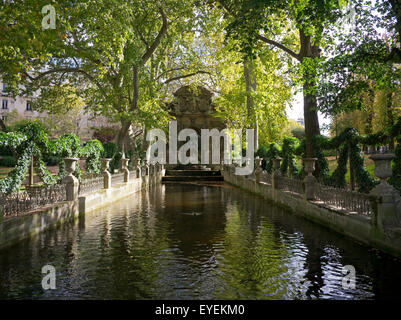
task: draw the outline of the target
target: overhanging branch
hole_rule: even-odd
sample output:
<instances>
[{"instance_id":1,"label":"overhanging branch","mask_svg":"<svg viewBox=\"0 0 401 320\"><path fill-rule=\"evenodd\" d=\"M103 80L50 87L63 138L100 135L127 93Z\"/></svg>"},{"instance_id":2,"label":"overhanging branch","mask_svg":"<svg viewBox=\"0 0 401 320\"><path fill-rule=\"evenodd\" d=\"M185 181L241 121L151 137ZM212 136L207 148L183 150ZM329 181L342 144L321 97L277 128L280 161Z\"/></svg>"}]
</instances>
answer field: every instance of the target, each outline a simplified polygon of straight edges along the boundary
<instances>
[{"instance_id":1,"label":"overhanging branch","mask_svg":"<svg viewBox=\"0 0 401 320\"><path fill-rule=\"evenodd\" d=\"M169 79L164 82L163 81L163 85L170 83L170 82L185 78L186 78L199 74L209 74L210 76L210 73L206 71L196 71L196 72L184 75L173 77Z\"/></svg>"},{"instance_id":2,"label":"overhanging branch","mask_svg":"<svg viewBox=\"0 0 401 320\"><path fill-rule=\"evenodd\" d=\"M300 55L296 53L287 47L282 44L275 41L267 38L261 35L257 35L257 38L262 41L268 44L270 44L284 51L289 54L293 57L299 61L301 60Z\"/></svg>"}]
</instances>

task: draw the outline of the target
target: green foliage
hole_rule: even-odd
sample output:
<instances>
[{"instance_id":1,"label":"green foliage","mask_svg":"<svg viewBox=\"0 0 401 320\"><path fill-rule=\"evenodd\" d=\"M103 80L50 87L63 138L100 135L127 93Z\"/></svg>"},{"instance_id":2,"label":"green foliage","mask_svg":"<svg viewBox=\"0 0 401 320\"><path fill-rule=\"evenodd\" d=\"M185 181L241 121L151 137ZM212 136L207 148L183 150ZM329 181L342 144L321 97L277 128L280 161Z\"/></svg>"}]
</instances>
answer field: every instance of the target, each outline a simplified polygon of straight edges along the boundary
<instances>
[{"instance_id":1,"label":"green foliage","mask_svg":"<svg viewBox=\"0 0 401 320\"><path fill-rule=\"evenodd\" d=\"M95 139L96 140L91 140L85 143L82 149L81 150L81 156L87 157L86 158L86 171L90 173L99 173L101 168L101 164L100 159L101 155L104 151L104 147L100 141Z\"/></svg>"},{"instance_id":2,"label":"green foliage","mask_svg":"<svg viewBox=\"0 0 401 320\"><path fill-rule=\"evenodd\" d=\"M398 143L398 144L395 150L395 153L396 159L394 159L392 168L393 172L393 176L389 179L389 183L391 184L401 192L401 140L399 136Z\"/></svg>"},{"instance_id":3,"label":"green foliage","mask_svg":"<svg viewBox=\"0 0 401 320\"><path fill-rule=\"evenodd\" d=\"M34 169L43 182L47 185L58 183L65 177L66 173L63 158L68 157L78 157L85 156L88 160L88 171L98 173L100 168L99 158L103 148L101 144L98 140L91 140L82 148L78 137L73 134L65 134L59 138L53 141L49 139L43 127L37 122L27 122L19 128L19 132L0 133L0 147L5 148L5 147L15 149L18 159L15 168L11 171L5 179L0 180L0 192L7 193L17 191L20 187L27 173L32 157L34 161ZM44 160L50 158L54 161L57 160L60 169L57 177L53 176L46 167ZM78 164L75 174L79 179L81 175L81 170Z\"/></svg>"},{"instance_id":4,"label":"green foliage","mask_svg":"<svg viewBox=\"0 0 401 320\"><path fill-rule=\"evenodd\" d=\"M116 144L112 142L109 142L105 143L103 147L104 147L103 157L112 159L110 162L109 170L114 174L114 170L119 168L120 161L122 157L122 152L121 152Z\"/></svg>"},{"instance_id":5,"label":"green foliage","mask_svg":"<svg viewBox=\"0 0 401 320\"><path fill-rule=\"evenodd\" d=\"M267 149L265 146L260 147L256 154L258 156L262 158L263 158L262 166L264 170L271 174L273 170L273 159L279 157L281 151L279 146L275 143L271 143Z\"/></svg>"},{"instance_id":6,"label":"green foliage","mask_svg":"<svg viewBox=\"0 0 401 320\"><path fill-rule=\"evenodd\" d=\"M348 128L338 136L331 139L321 136L316 137L315 142L318 147L318 150L331 149L336 149L341 147L338 162L338 166L330 177L328 173L328 165L323 153L321 151L318 157L321 167L325 169L320 172L320 178L326 183L338 187L345 187L346 183L345 176L347 172L347 165L348 157L350 161L355 174L355 179L359 187L359 192L368 192L378 183L369 173L365 168L363 158L359 144L362 142L376 142L381 139L379 136L375 136L378 140L374 141L374 139L359 135L357 131L353 128Z\"/></svg>"},{"instance_id":7,"label":"green foliage","mask_svg":"<svg viewBox=\"0 0 401 320\"><path fill-rule=\"evenodd\" d=\"M4 156L0 157L0 166L9 167L14 167L16 165L16 161L13 156Z\"/></svg>"},{"instance_id":8,"label":"green foliage","mask_svg":"<svg viewBox=\"0 0 401 320\"><path fill-rule=\"evenodd\" d=\"M16 167L10 172L6 178L0 180L0 192L5 193L9 193L13 192L18 191L27 174L31 160L31 155L34 153L35 147L33 142L28 142L18 158Z\"/></svg>"},{"instance_id":9,"label":"green foliage","mask_svg":"<svg viewBox=\"0 0 401 320\"><path fill-rule=\"evenodd\" d=\"M283 175L288 175L292 177L296 177L299 176L299 170L296 163L295 155L295 151L299 143L298 139L294 137L285 137L283 140L281 155L282 159L280 170Z\"/></svg>"}]
</instances>

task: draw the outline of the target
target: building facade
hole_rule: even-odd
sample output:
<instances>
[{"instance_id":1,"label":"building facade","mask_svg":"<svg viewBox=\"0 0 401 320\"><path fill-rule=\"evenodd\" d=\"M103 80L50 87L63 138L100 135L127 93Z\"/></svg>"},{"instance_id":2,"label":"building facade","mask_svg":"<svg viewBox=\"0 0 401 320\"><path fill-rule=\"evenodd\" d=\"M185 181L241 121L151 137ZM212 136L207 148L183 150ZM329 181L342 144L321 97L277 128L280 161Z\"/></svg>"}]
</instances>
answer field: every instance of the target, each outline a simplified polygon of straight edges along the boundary
<instances>
[{"instance_id":1,"label":"building facade","mask_svg":"<svg viewBox=\"0 0 401 320\"><path fill-rule=\"evenodd\" d=\"M7 115L10 115L15 110L21 119L40 119L44 120L52 117L47 112L39 112L34 110L30 101L36 97L30 97L32 98L19 96L14 98L7 93L7 84L3 83L0 78L0 117L4 122L7 118ZM83 110L79 116L75 120L76 123L74 132L83 142L92 139L94 131L98 128L102 127L115 126L115 124L110 124L106 117L96 116L88 112L83 107Z\"/></svg>"}]
</instances>

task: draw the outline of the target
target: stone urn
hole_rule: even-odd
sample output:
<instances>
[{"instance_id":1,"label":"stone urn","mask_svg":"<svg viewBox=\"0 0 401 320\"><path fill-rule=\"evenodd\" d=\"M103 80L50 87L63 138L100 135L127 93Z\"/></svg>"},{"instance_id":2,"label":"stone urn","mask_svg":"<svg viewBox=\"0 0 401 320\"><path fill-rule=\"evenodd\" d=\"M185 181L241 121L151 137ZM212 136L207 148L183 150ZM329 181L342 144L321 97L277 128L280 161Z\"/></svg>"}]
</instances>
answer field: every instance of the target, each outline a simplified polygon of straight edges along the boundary
<instances>
[{"instance_id":1,"label":"stone urn","mask_svg":"<svg viewBox=\"0 0 401 320\"><path fill-rule=\"evenodd\" d=\"M258 157L256 157L255 162L255 178L256 182L260 182L260 178L261 174L263 171L262 167L262 163L263 159Z\"/></svg>"},{"instance_id":2,"label":"stone urn","mask_svg":"<svg viewBox=\"0 0 401 320\"><path fill-rule=\"evenodd\" d=\"M315 170L315 163L317 160L317 158L303 158L304 167L307 174L307 176L312 176L312 175Z\"/></svg>"},{"instance_id":3,"label":"stone urn","mask_svg":"<svg viewBox=\"0 0 401 320\"><path fill-rule=\"evenodd\" d=\"M137 178L141 177L141 159L139 158L137 159L136 160L136 170Z\"/></svg>"},{"instance_id":4,"label":"stone urn","mask_svg":"<svg viewBox=\"0 0 401 320\"><path fill-rule=\"evenodd\" d=\"M128 164L130 160L126 158L123 158L121 159L122 163L122 170L124 174L124 182L128 182L129 180L129 173Z\"/></svg>"},{"instance_id":5,"label":"stone urn","mask_svg":"<svg viewBox=\"0 0 401 320\"><path fill-rule=\"evenodd\" d=\"M315 172L315 163L317 160L317 158L303 158L304 167L307 174L303 181L304 196L306 200L315 200L316 186L317 180L313 175L314 170Z\"/></svg>"},{"instance_id":6,"label":"stone urn","mask_svg":"<svg viewBox=\"0 0 401 320\"><path fill-rule=\"evenodd\" d=\"M374 172L377 177L381 179L381 181L386 181L390 176L391 178L392 172L391 163L395 156L394 154L375 154L371 156L369 158L375 162L375 172Z\"/></svg>"},{"instance_id":7,"label":"stone urn","mask_svg":"<svg viewBox=\"0 0 401 320\"><path fill-rule=\"evenodd\" d=\"M281 156L273 159L273 167L272 184L273 189L277 189L278 188L279 180L281 176L280 168L280 164L282 160Z\"/></svg>"},{"instance_id":8,"label":"stone urn","mask_svg":"<svg viewBox=\"0 0 401 320\"><path fill-rule=\"evenodd\" d=\"M71 175L75 172L76 168L77 161L79 161L79 158L64 158L65 168L66 166L67 175Z\"/></svg>"},{"instance_id":9,"label":"stone urn","mask_svg":"<svg viewBox=\"0 0 401 320\"><path fill-rule=\"evenodd\" d=\"M281 164L282 158L280 157L276 157L278 158L274 158L273 161L273 165L274 173L276 173L276 170L279 174L280 172L279 173L280 166L280 162Z\"/></svg>"},{"instance_id":10,"label":"stone urn","mask_svg":"<svg viewBox=\"0 0 401 320\"><path fill-rule=\"evenodd\" d=\"M107 170L109 167L110 161L113 159L109 158L102 158L100 159L101 161L102 172L108 171Z\"/></svg>"},{"instance_id":11,"label":"stone urn","mask_svg":"<svg viewBox=\"0 0 401 320\"><path fill-rule=\"evenodd\" d=\"M386 181L392 174L391 161L395 158L395 154L375 154L370 157L375 163L375 175L381 179L381 182L372 189L370 193L372 203L375 209L376 223L379 229L383 230L390 229L401 226L401 198L399 192L391 185Z\"/></svg>"},{"instance_id":12,"label":"stone urn","mask_svg":"<svg viewBox=\"0 0 401 320\"><path fill-rule=\"evenodd\" d=\"M67 174L64 178L62 182L66 184L66 195L67 201L71 201L75 200L78 196L79 181L78 180L73 174L75 172L76 168L76 164L79 159L80 158L63 158L66 168Z\"/></svg>"},{"instance_id":13,"label":"stone urn","mask_svg":"<svg viewBox=\"0 0 401 320\"><path fill-rule=\"evenodd\" d=\"M110 161L113 159L109 158L101 158L101 163L104 180L104 187L105 189L109 189L111 186L111 175L109 171L107 170L109 167Z\"/></svg>"}]
</instances>

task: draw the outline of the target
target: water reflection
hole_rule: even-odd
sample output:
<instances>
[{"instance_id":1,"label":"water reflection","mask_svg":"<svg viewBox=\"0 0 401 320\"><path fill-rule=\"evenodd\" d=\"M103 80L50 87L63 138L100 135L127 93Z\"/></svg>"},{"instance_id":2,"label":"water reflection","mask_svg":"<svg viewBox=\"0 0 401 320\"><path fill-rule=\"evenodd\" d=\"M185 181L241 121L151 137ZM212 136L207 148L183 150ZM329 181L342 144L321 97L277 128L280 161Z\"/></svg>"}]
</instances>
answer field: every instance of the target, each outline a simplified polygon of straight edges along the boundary
<instances>
[{"instance_id":1,"label":"water reflection","mask_svg":"<svg viewBox=\"0 0 401 320\"><path fill-rule=\"evenodd\" d=\"M245 192L226 186L207 186L183 184L159 186L149 192L135 195L101 211L89 214L74 224L66 224L56 230L49 231L6 250L0 251L0 298L69 299L99 298L104 299L269 299L345 299L400 298L397 286L401 279L400 272L401 262L379 255L343 237L293 215ZM49 263L57 268L57 290L44 292L41 287L41 267ZM342 288L342 269L343 265L354 265L357 276L355 290Z\"/></svg>"}]
</instances>

